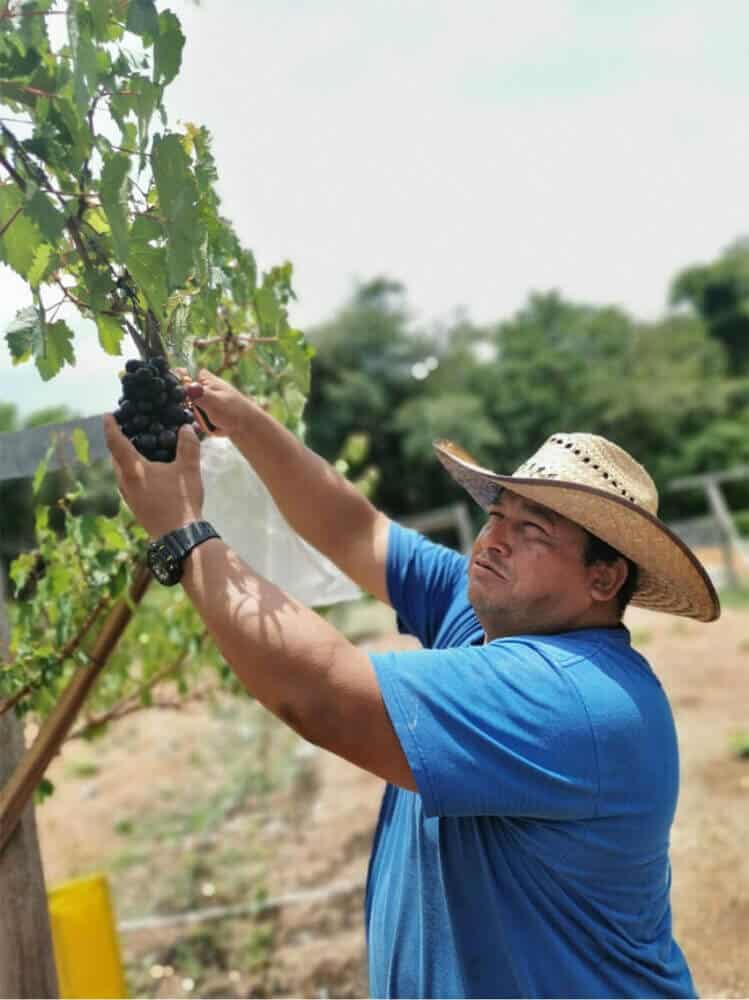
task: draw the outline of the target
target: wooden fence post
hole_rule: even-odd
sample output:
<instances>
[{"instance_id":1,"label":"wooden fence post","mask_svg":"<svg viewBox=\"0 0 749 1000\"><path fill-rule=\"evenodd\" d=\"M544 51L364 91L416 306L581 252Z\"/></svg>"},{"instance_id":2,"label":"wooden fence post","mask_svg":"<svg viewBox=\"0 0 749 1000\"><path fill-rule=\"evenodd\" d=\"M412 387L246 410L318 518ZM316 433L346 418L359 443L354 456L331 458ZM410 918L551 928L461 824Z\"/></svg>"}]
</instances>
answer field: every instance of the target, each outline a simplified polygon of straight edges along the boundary
<instances>
[{"instance_id":1,"label":"wooden fence post","mask_svg":"<svg viewBox=\"0 0 749 1000\"><path fill-rule=\"evenodd\" d=\"M22 818L4 850L0 854L0 998L55 998L59 996L45 884L32 799L24 812ZM12 710L0 716L0 790L6 784L24 753L23 727ZM0 661L8 655L8 630L3 574L0 569Z\"/></svg>"}]
</instances>

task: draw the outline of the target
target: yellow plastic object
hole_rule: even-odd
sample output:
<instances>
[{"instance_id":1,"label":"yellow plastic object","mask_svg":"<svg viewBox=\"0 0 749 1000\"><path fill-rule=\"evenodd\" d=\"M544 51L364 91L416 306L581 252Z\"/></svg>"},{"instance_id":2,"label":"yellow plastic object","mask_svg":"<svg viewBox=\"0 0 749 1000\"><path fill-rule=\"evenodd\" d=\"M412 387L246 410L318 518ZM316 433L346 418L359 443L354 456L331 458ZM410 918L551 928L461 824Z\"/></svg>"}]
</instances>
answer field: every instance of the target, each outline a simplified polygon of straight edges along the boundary
<instances>
[{"instance_id":1,"label":"yellow plastic object","mask_svg":"<svg viewBox=\"0 0 749 1000\"><path fill-rule=\"evenodd\" d=\"M97 874L64 883L48 891L48 902L57 972L61 998L126 998L126 987L108 882L104 875Z\"/></svg>"}]
</instances>

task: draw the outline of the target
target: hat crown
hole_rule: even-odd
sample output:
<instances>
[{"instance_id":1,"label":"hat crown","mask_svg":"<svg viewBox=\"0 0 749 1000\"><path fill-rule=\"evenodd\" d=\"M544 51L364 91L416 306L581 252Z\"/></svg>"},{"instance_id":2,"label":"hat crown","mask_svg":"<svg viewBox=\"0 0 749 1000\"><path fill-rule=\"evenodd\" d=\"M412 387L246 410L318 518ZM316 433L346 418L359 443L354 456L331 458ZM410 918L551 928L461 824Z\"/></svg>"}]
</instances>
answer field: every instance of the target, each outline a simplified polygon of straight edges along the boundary
<instances>
[{"instance_id":1,"label":"hat crown","mask_svg":"<svg viewBox=\"0 0 749 1000\"><path fill-rule=\"evenodd\" d=\"M647 471L622 448L600 436L586 433L561 433L552 434L538 450L513 473L513 478L538 479L551 479L595 488L609 493L618 499L633 503L655 516L658 508L658 494L655 484Z\"/></svg>"}]
</instances>

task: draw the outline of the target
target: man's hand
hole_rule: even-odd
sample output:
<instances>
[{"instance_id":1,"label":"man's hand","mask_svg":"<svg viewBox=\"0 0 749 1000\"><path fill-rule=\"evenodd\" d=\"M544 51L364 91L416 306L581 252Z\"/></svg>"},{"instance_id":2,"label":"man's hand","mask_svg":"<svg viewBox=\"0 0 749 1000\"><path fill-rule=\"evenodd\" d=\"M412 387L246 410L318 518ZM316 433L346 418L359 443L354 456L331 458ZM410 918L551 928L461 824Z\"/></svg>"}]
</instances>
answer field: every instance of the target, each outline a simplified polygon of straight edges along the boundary
<instances>
[{"instance_id":1,"label":"man's hand","mask_svg":"<svg viewBox=\"0 0 749 1000\"><path fill-rule=\"evenodd\" d=\"M196 433L190 424L179 428L176 458L172 463L151 462L141 456L119 427L113 416L108 414L103 417L106 440L111 453L119 489L126 503L136 518L153 539L202 518L204 493L200 469L200 444Z\"/></svg>"},{"instance_id":2,"label":"man's hand","mask_svg":"<svg viewBox=\"0 0 749 1000\"><path fill-rule=\"evenodd\" d=\"M193 384L186 387L196 409L196 417L202 431L209 432L200 414L202 409L215 428L211 433L215 436L227 436L231 438L241 430L253 405L252 401L228 382L201 368ZM175 372L184 378L189 377L186 370L178 368Z\"/></svg>"}]
</instances>

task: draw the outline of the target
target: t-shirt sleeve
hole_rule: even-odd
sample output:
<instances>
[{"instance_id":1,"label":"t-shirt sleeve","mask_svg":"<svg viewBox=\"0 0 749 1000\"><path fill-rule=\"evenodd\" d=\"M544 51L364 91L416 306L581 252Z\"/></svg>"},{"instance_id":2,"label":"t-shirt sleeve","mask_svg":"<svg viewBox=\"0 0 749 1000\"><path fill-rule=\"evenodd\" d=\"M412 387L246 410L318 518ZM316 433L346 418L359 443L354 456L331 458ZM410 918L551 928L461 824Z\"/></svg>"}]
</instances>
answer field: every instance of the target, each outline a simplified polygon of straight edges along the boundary
<instances>
[{"instance_id":1,"label":"t-shirt sleeve","mask_svg":"<svg viewBox=\"0 0 749 1000\"><path fill-rule=\"evenodd\" d=\"M389 531L387 565L387 586L391 603L396 612L399 632L416 636L427 649L431 647L444 616L458 593L467 586L466 557L447 547L432 542L416 531L392 522Z\"/></svg>"},{"instance_id":2,"label":"t-shirt sleeve","mask_svg":"<svg viewBox=\"0 0 749 1000\"><path fill-rule=\"evenodd\" d=\"M496 816L560 819L580 819L594 817L598 795L598 772L594 738L581 696L564 671L535 650L532 643L516 639L496 641L485 646L370 654L387 710L411 768L427 816Z\"/></svg>"}]
</instances>

